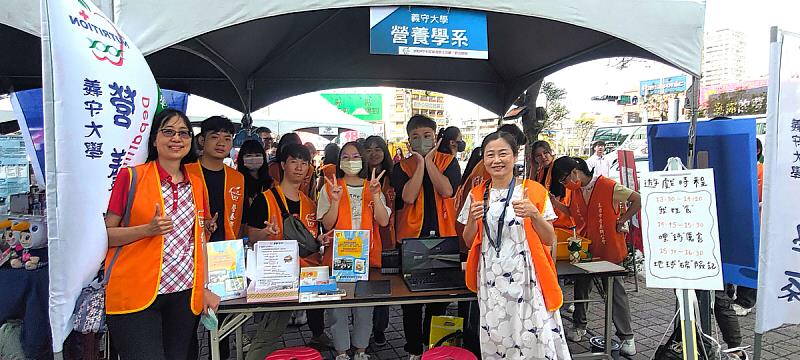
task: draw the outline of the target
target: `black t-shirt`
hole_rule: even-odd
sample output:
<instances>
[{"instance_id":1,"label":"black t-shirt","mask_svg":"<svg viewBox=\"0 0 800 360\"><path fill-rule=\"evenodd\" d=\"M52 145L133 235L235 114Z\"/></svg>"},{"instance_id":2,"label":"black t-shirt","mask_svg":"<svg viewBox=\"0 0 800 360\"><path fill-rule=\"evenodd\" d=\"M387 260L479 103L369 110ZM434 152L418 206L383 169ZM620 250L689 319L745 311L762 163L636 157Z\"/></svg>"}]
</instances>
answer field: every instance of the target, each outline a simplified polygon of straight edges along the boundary
<instances>
[{"instance_id":1,"label":"black t-shirt","mask_svg":"<svg viewBox=\"0 0 800 360\"><path fill-rule=\"evenodd\" d=\"M205 180L207 193L209 198L209 204L211 212L209 216L213 217L217 213L217 229L211 236L210 241L216 241L225 240L224 221L226 217L224 210L225 206L224 202L225 188L225 170L213 171L202 167L203 175Z\"/></svg>"},{"instance_id":2,"label":"black t-shirt","mask_svg":"<svg viewBox=\"0 0 800 360\"><path fill-rule=\"evenodd\" d=\"M262 229L266 227L264 223L269 220L271 221L271 217L265 196L262 192L254 200L248 212L247 224L252 227ZM300 201L294 201L288 198L286 199L288 207L287 210L294 216L299 218L301 205L300 206Z\"/></svg>"},{"instance_id":3,"label":"black t-shirt","mask_svg":"<svg viewBox=\"0 0 800 360\"><path fill-rule=\"evenodd\" d=\"M425 218L424 217L420 234L421 237L427 237L431 231L435 231L438 236L439 232L438 216L434 215L438 213L435 203L435 190L427 170L425 169L422 185ZM395 190L396 195L395 206L397 211L401 210L405 204L402 197L404 187L410 178L402 169L399 163L394 166L392 174L391 183ZM443 174L447 177L452 187L454 194L461 180L461 172L459 163L454 159L446 169Z\"/></svg>"}]
</instances>

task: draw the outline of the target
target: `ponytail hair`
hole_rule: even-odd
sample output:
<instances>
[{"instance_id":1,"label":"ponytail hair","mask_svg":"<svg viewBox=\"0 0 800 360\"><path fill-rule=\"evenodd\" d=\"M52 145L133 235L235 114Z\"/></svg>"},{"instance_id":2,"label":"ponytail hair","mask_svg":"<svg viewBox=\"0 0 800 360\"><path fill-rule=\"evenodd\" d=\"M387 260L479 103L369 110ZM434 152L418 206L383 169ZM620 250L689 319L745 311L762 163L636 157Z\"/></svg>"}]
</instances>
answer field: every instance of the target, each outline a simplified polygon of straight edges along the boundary
<instances>
[{"instance_id":1,"label":"ponytail hair","mask_svg":"<svg viewBox=\"0 0 800 360\"><path fill-rule=\"evenodd\" d=\"M593 169L589 169L587 164L581 157L571 157L565 156L555 160L553 167L553 174L552 176L553 180L560 182L564 178L570 174L573 170L577 169L589 177L593 177L594 173Z\"/></svg>"},{"instance_id":2,"label":"ponytail hair","mask_svg":"<svg viewBox=\"0 0 800 360\"><path fill-rule=\"evenodd\" d=\"M440 145L437 149L438 152L447 153L451 153L450 145L450 141L455 141L461 133L459 127L451 126L446 128L440 128L436 137L437 141L441 139L442 140Z\"/></svg>"}]
</instances>

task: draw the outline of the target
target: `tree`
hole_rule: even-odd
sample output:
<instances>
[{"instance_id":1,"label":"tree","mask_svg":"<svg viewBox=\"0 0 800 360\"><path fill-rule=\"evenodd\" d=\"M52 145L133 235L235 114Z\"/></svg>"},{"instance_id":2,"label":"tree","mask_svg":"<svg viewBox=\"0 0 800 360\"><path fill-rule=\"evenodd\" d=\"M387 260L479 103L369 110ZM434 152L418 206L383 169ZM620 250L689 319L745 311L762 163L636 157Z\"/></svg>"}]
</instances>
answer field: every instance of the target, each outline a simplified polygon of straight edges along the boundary
<instances>
[{"instance_id":1,"label":"tree","mask_svg":"<svg viewBox=\"0 0 800 360\"><path fill-rule=\"evenodd\" d=\"M595 119L587 115L587 113L582 113L580 118L575 120L575 131L576 137L580 144L581 149L586 147L587 138L589 134L595 126Z\"/></svg>"},{"instance_id":2,"label":"tree","mask_svg":"<svg viewBox=\"0 0 800 360\"><path fill-rule=\"evenodd\" d=\"M523 131L527 139L527 144L531 144L539 139L538 137L542 130L549 128L567 118L569 111L562 102L566 95L566 90L558 87L552 82L548 82L538 81L529 87L516 103L527 106L527 110L522 116ZM540 92L545 95L546 105L542 112L537 110L536 104L536 100ZM532 164L532 150L530 146L526 146L525 156L527 164Z\"/></svg>"}]
</instances>

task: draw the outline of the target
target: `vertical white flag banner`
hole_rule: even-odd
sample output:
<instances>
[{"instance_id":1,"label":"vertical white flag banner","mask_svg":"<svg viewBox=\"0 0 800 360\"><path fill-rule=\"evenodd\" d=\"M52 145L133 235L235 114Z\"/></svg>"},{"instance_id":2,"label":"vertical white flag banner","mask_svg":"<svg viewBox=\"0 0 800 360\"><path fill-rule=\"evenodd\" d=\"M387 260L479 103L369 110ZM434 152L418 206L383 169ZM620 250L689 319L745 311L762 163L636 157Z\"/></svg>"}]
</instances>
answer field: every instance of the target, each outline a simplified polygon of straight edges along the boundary
<instances>
[{"instance_id":1,"label":"vertical white flag banner","mask_svg":"<svg viewBox=\"0 0 800 360\"><path fill-rule=\"evenodd\" d=\"M151 120L159 107L159 89L143 56L128 37L89 0L41 0L45 148L49 235L50 315L54 352L61 352L64 341L71 331L71 314L80 291L95 276L107 250L107 239L103 216L107 208L111 186L120 167L142 163L146 159L147 143Z\"/></svg>"},{"instance_id":2,"label":"vertical white flag banner","mask_svg":"<svg viewBox=\"0 0 800 360\"><path fill-rule=\"evenodd\" d=\"M768 90L767 135L764 148L765 158L764 168L763 205L758 280L757 314L754 331L761 334L786 324L800 324L800 212L795 210L800 200L800 127L800 35L779 31L773 27L772 36Z\"/></svg>"}]
</instances>

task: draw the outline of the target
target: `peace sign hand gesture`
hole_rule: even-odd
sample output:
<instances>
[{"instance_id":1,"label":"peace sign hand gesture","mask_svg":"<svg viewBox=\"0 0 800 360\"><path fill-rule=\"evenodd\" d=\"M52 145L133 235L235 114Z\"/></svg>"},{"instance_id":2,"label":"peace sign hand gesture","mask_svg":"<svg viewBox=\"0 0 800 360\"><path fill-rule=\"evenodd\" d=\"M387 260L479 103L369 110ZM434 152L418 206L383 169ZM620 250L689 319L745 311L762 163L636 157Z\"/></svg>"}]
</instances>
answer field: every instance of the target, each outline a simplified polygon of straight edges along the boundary
<instances>
[{"instance_id":1,"label":"peace sign hand gesture","mask_svg":"<svg viewBox=\"0 0 800 360\"><path fill-rule=\"evenodd\" d=\"M331 205L338 205L342 195L342 187L338 185L335 176L333 181L329 177L325 177L325 182L329 185L330 189L329 198L330 196L330 201Z\"/></svg>"},{"instance_id":2,"label":"peace sign hand gesture","mask_svg":"<svg viewBox=\"0 0 800 360\"><path fill-rule=\"evenodd\" d=\"M376 171L373 167L372 174L369 184L369 191L374 195L378 195L381 191L381 184L380 179L384 176L385 172L385 170L383 170L376 178Z\"/></svg>"},{"instance_id":3,"label":"peace sign hand gesture","mask_svg":"<svg viewBox=\"0 0 800 360\"><path fill-rule=\"evenodd\" d=\"M215 214L212 219L211 219L205 223L205 229L209 235L209 236L214 233L217 229L217 227L218 213L215 213Z\"/></svg>"}]
</instances>

